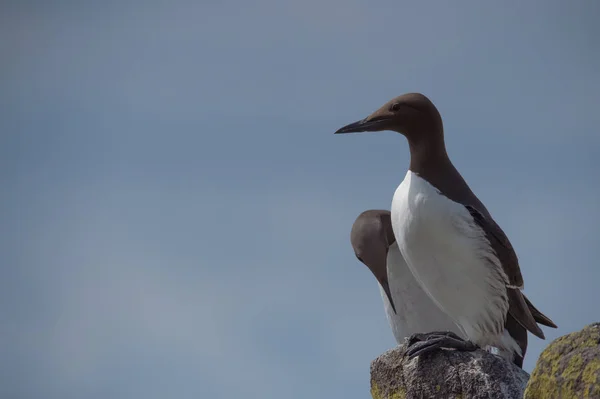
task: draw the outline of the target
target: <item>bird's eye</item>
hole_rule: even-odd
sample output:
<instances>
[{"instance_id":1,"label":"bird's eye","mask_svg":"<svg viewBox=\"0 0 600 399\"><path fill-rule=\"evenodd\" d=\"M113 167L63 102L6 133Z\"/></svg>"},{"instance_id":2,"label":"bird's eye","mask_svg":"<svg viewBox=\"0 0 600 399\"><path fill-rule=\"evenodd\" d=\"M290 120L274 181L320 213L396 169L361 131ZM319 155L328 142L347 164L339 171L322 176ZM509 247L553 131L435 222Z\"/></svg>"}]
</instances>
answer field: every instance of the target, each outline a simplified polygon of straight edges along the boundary
<instances>
[{"instance_id":1,"label":"bird's eye","mask_svg":"<svg viewBox=\"0 0 600 399\"><path fill-rule=\"evenodd\" d=\"M399 110L401 105L399 104L401 103L395 103L391 105L390 110L394 112Z\"/></svg>"}]
</instances>

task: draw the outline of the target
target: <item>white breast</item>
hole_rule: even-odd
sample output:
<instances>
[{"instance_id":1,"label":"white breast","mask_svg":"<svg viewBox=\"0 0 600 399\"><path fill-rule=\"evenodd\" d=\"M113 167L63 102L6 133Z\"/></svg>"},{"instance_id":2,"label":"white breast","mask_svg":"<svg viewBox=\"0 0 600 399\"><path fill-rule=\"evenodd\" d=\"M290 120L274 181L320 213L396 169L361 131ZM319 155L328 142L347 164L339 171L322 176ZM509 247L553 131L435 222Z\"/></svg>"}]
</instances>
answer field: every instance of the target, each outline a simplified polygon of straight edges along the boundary
<instances>
[{"instance_id":1,"label":"white breast","mask_svg":"<svg viewBox=\"0 0 600 399\"><path fill-rule=\"evenodd\" d=\"M424 333L434 331L452 331L466 338L451 318L435 305L431 299L423 290L411 272L403 258L396 243L389 247L387 259L388 280L392 297L396 308L395 314L382 287L380 286L381 294L389 323L398 344L402 343L404 338L416 333Z\"/></svg>"},{"instance_id":2,"label":"white breast","mask_svg":"<svg viewBox=\"0 0 600 399\"><path fill-rule=\"evenodd\" d=\"M432 300L451 318L457 323L467 337L481 346L491 345L499 347L514 346L512 342L505 344L504 322L508 309L506 290L507 278L492 248L483 231L475 222L465 207L440 194L438 190L421 177L409 171L394 194L391 211L392 225L399 249L416 279Z\"/></svg>"}]
</instances>

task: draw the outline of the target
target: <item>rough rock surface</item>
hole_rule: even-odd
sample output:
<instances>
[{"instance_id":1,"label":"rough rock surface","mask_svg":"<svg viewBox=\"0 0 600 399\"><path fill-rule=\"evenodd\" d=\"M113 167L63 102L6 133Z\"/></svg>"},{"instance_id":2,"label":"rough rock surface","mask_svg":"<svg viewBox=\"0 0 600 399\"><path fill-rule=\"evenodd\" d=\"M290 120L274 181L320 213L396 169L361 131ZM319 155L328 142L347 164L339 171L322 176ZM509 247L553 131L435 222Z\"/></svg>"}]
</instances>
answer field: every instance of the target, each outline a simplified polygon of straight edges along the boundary
<instances>
[{"instance_id":1,"label":"rough rock surface","mask_svg":"<svg viewBox=\"0 0 600 399\"><path fill-rule=\"evenodd\" d=\"M529 377L526 372L510 363L490 353L480 350L473 352L461 352L450 350L443 350L411 359L404 356L406 343L386 352L373 361L371 365L371 392L373 399L410 399L414 398L475 399L521 399Z\"/></svg>"},{"instance_id":2,"label":"rough rock surface","mask_svg":"<svg viewBox=\"0 0 600 399\"><path fill-rule=\"evenodd\" d=\"M540 356L533 372L525 393L525 399L550 399L559 398L563 399L580 398L600 398L600 323L594 323L577 332L560 337L547 346Z\"/></svg>"}]
</instances>

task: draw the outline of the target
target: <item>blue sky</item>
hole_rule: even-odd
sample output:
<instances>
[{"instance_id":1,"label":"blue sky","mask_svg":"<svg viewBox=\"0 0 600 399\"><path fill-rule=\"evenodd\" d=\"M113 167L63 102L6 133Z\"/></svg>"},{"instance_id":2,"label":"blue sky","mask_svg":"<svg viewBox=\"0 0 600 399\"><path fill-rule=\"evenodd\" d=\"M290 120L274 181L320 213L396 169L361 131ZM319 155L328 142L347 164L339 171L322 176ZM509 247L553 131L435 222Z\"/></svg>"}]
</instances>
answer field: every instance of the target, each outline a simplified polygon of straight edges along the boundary
<instances>
[{"instance_id":1,"label":"blue sky","mask_svg":"<svg viewBox=\"0 0 600 399\"><path fill-rule=\"evenodd\" d=\"M375 278L353 257L348 234L355 217L365 209L387 208L409 162L406 141L394 132L334 137L336 128L363 117L394 96L410 91L422 91L437 104L444 118L448 149L456 165L507 233L520 257L527 296L559 325L559 330L545 330L549 340L599 320L597 289L600 273L596 258L600 221L598 175L600 168L600 54L597 21L600 3L589 1L426 2L311 0L300 2L238 0L187 2L3 2L0 6L0 142L0 238L0 396L16 398L251 398L369 397L369 361L393 345ZM531 336L525 367L529 371L546 343Z\"/></svg>"}]
</instances>

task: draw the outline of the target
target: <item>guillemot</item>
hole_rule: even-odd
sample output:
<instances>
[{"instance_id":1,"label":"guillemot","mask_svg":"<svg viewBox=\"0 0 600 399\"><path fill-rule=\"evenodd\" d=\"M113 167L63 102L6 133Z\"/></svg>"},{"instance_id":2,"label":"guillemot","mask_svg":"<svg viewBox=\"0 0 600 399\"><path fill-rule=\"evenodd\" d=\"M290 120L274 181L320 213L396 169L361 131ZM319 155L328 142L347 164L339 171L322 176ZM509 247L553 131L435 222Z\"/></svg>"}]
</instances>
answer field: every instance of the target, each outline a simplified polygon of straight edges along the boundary
<instances>
[{"instance_id":1,"label":"guillemot","mask_svg":"<svg viewBox=\"0 0 600 399\"><path fill-rule=\"evenodd\" d=\"M368 267L378 282L387 318L397 344L402 344L404 339L423 332L440 331L449 331L465 338L453 320L449 317L434 303L417 282L401 254L395 239L391 222L390 211L384 210L368 210L361 213L356 219L352 227L350 236L353 249L358 260Z\"/></svg>"},{"instance_id":2,"label":"guillemot","mask_svg":"<svg viewBox=\"0 0 600 399\"><path fill-rule=\"evenodd\" d=\"M509 240L483 204L475 195L450 160L445 147L442 118L434 104L422 93L410 93L392 99L366 118L342 127L335 134L390 130L403 134L408 140L410 151L410 165L404 179L394 193L391 210L391 223L398 248L417 282L437 306L456 323L468 341L464 341L449 334L436 333L427 339L415 343L408 353L413 356L426 353L441 347L469 350L471 342L481 347L497 347L500 355L521 367L527 346L527 330L543 340L545 335L536 322L552 327L556 327L552 321L536 309L522 293L523 281L517 256Z\"/></svg>"}]
</instances>

